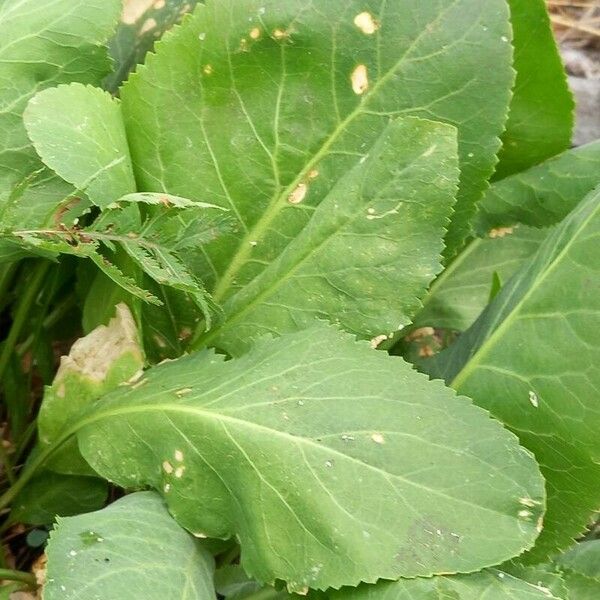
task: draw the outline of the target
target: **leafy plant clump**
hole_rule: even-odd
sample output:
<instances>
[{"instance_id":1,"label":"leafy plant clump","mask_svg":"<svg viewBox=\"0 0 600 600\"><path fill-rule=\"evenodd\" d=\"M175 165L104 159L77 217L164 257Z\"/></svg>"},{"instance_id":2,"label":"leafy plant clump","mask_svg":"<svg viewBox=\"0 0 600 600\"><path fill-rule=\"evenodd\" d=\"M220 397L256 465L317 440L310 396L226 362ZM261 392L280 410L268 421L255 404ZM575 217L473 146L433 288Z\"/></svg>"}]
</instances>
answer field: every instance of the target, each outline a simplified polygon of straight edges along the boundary
<instances>
[{"instance_id":1,"label":"leafy plant clump","mask_svg":"<svg viewBox=\"0 0 600 600\"><path fill-rule=\"evenodd\" d=\"M301 596L327 600L538 599L583 600L600 597L600 535L595 524L600 498L600 142L570 150L573 106L543 0L209 0L197 2L93 0L0 0L0 310L5 333L0 348L0 384L2 393L0 598L22 590L56 599L260 600Z\"/></svg>"}]
</instances>

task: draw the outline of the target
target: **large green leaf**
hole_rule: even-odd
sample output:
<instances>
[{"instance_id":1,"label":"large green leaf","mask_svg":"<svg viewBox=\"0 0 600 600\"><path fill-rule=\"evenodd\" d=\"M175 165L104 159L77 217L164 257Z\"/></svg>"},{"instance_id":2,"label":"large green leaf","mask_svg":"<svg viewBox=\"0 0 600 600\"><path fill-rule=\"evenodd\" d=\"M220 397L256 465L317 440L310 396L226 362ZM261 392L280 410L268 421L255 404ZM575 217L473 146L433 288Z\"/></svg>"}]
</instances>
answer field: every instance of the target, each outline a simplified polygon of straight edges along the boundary
<instances>
[{"instance_id":1,"label":"large green leaf","mask_svg":"<svg viewBox=\"0 0 600 600\"><path fill-rule=\"evenodd\" d=\"M407 324L420 305L420 299L435 274L441 270L440 255L443 248L442 238L451 212L458 179L455 130L451 126L409 117L390 124L367 158L341 179L317 208L307 226L273 263L224 306L226 318L223 324L212 329L197 345L211 342L235 355L248 348L252 339L267 332L279 334L300 329L312 323L315 317L333 320L347 330L363 337L385 339Z\"/></svg>"},{"instance_id":2,"label":"large green leaf","mask_svg":"<svg viewBox=\"0 0 600 600\"><path fill-rule=\"evenodd\" d=\"M110 44L110 51L114 61L114 70L104 82L105 88L115 91L137 65L143 62L146 53L152 50L156 41L170 28L181 20L183 16L193 9L198 0L129 0L125 2L121 21Z\"/></svg>"},{"instance_id":3,"label":"large green leaf","mask_svg":"<svg viewBox=\"0 0 600 600\"><path fill-rule=\"evenodd\" d=\"M83 409L91 404L94 400L126 381L140 375L144 362L143 353L139 343L136 325L127 306L121 303L117 308L115 317L106 325L99 326L89 334L74 343L68 356L63 356L52 386L46 389L38 420L38 426L41 448L52 446L60 436L66 425ZM67 474L93 474L89 466L80 456L75 443L66 444L55 456L51 464L52 469Z\"/></svg>"},{"instance_id":4,"label":"large green leaf","mask_svg":"<svg viewBox=\"0 0 600 600\"><path fill-rule=\"evenodd\" d=\"M431 371L442 376L458 391L468 395L516 432L524 445L533 451L546 478L549 498L544 530L529 560L546 557L550 553L570 545L572 538L581 532L600 503L600 439L598 435L600 411L600 341L597 335L600 320L600 192L593 192L580 205L545 241L535 256L514 276L470 330L461 336L456 344L440 355Z\"/></svg>"},{"instance_id":5,"label":"large green leaf","mask_svg":"<svg viewBox=\"0 0 600 600\"><path fill-rule=\"evenodd\" d=\"M509 0L514 36L513 44L515 48L514 65L517 75L506 130L502 136L503 146L500 152L495 177L499 179L526 169L569 148L574 118L574 103L559 54L548 15L545 0Z\"/></svg>"},{"instance_id":6,"label":"large green leaf","mask_svg":"<svg viewBox=\"0 0 600 600\"><path fill-rule=\"evenodd\" d=\"M505 0L398 0L392 3L381 0L331 0L307 3L303 0L211 0L168 34L122 89L123 106L136 176L142 188L204 199L230 208L237 220L237 229L207 249L203 277L219 302L256 277L304 227L315 208L340 178L366 155L392 117L411 114L453 124L458 128L461 164L461 187L448 242L451 254L469 231L468 222L493 168L506 115L512 81L509 14Z\"/></svg>"},{"instance_id":7,"label":"large green leaf","mask_svg":"<svg viewBox=\"0 0 600 600\"><path fill-rule=\"evenodd\" d=\"M101 511L58 520L56 527L52 532L46 552L48 558L46 580L43 592L45 600L78 600L96 598L104 600L182 600L188 598L195 600L212 600L216 598L212 582L213 570L212 558L193 537L179 527L171 517L159 496L150 492L142 492L127 496Z\"/></svg>"},{"instance_id":8,"label":"large green leaf","mask_svg":"<svg viewBox=\"0 0 600 600\"><path fill-rule=\"evenodd\" d=\"M24 114L24 120L27 132L43 162L65 180L86 192L92 202L98 206L105 208L123 196L136 191L136 187L119 102L100 89L79 84L72 84L43 91L32 98Z\"/></svg>"},{"instance_id":9,"label":"large green leaf","mask_svg":"<svg viewBox=\"0 0 600 600\"><path fill-rule=\"evenodd\" d=\"M354 590L342 590L327 595L327 600L485 600L551 600L556 598L546 587L539 585L534 585L501 571L490 570L468 575L436 577L429 579L402 580L395 582L383 582L375 586L362 586Z\"/></svg>"},{"instance_id":10,"label":"large green leaf","mask_svg":"<svg viewBox=\"0 0 600 600\"><path fill-rule=\"evenodd\" d=\"M22 113L29 99L37 92L46 87L73 81L92 84L99 82L110 69L110 62L103 44L110 36L119 16L121 5L120 0L54 0L43 2L36 0L0 0L0 201L4 201L15 186L41 166L26 134L22 121Z\"/></svg>"},{"instance_id":11,"label":"large green leaf","mask_svg":"<svg viewBox=\"0 0 600 600\"><path fill-rule=\"evenodd\" d=\"M81 453L99 474L126 488L147 485L161 490L177 522L196 534L225 538L236 535L242 545L242 563L248 573L261 581L286 580L291 590L356 584L362 580L475 570L512 556L533 544L544 507L543 483L531 455L519 447L515 437L464 398L458 398L440 383L431 383L399 358L392 358L332 328L322 325L294 334L260 341L248 355L230 362L208 350L152 368L141 380L106 396L69 431L78 431Z\"/></svg>"},{"instance_id":12,"label":"large green leaf","mask_svg":"<svg viewBox=\"0 0 600 600\"><path fill-rule=\"evenodd\" d=\"M552 225L560 221L592 190L600 183L600 140L565 153L529 170L493 184L481 201L475 229L484 236L491 228L509 226L520 223L536 227Z\"/></svg>"},{"instance_id":13,"label":"large green leaf","mask_svg":"<svg viewBox=\"0 0 600 600\"><path fill-rule=\"evenodd\" d=\"M423 309L415 316L413 327L435 327L463 331L473 324L489 302L495 277L497 276L502 284L506 283L526 259L533 255L547 235L549 231L520 226L510 229L493 231L489 237L473 239L459 256L444 270L431 287L423 302Z\"/></svg>"}]
</instances>

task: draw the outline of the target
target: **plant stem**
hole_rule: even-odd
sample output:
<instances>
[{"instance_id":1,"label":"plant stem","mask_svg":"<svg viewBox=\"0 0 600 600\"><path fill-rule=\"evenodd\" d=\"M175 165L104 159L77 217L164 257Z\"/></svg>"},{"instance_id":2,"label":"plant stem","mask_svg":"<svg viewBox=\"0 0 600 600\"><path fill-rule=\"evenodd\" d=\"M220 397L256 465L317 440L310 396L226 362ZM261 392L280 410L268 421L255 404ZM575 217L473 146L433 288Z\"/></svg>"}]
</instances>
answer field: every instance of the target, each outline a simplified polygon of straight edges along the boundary
<instances>
[{"instance_id":1,"label":"plant stem","mask_svg":"<svg viewBox=\"0 0 600 600\"><path fill-rule=\"evenodd\" d=\"M53 311L46 315L43 321L42 328L47 329L54 325L72 308L76 305L76 299L74 295L68 295ZM25 354L30 348L35 340L35 336L31 333L19 346L17 349L17 353L21 356Z\"/></svg>"},{"instance_id":2,"label":"plant stem","mask_svg":"<svg viewBox=\"0 0 600 600\"><path fill-rule=\"evenodd\" d=\"M0 309L3 309L6 303L5 297L6 293L12 282L15 273L18 267L18 262L14 262L7 265L3 265L0 269Z\"/></svg>"},{"instance_id":3,"label":"plant stem","mask_svg":"<svg viewBox=\"0 0 600 600\"><path fill-rule=\"evenodd\" d=\"M9 456L8 457L8 452L3 443L4 439L0 439L0 463L2 464L6 477L11 485L13 485L16 479L13 470L13 466Z\"/></svg>"},{"instance_id":4,"label":"plant stem","mask_svg":"<svg viewBox=\"0 0 600 600\"><path fill-rule=\"evenodd\" d=\"M39 262L35 268L26 290L24 294L19 301L13 322L8 335L4 342L0 356L0 381L2 381L5 372L27 319L32 305L34 303L51 263L47 261Z\"/></svg>"},{"instance_id":5,"label":"plant stem","mask_svg":"<svg viewBox=\"0 0 600 600\"><path fill-rule=\"evenodd\" d=\"M0 580L12 581L16 581L25 583L33 588L37 588L37 583L36 579L34 575L26 572L9 569L0 569Z\"/></svg>"},{"instance_id":6,"label":"plant stem","mask_svg":"<svg viewBox=\"0 0 600 600\"><path fill-rule=\"evenodd\" d=\"M264 588L246 597L246 600L268 600L276 598L282 593L273 588Z\"/></svg>"}]
</instances>

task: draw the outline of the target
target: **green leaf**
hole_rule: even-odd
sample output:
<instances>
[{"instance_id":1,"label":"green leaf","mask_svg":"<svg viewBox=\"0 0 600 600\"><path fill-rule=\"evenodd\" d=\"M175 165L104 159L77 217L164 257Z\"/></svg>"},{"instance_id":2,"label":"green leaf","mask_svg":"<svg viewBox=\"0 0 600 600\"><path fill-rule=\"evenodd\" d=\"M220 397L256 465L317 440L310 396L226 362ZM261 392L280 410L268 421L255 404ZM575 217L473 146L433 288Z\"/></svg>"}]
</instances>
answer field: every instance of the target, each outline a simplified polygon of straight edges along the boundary
<instances>
[{"instance_id":1,"label":"green leaf","mask_svg":"<svg viewBox=\"0 0 600 600\"><path fill-rule=\"evenodd\" d=\"M600 586L600 540L591 540L579 543L558 557L555 562L560 568L575 572L586 577L597 580Z\"/></svg>"},{"instance_id":2,"label":"green leaf","mask_svg":"<svg viewBox=\"0 0 600 600\"><path fill-rule=\"evenodd\" d=\"M160 304L160 300L150 292L140 287L136 280L142 277L130 277L125 272L137 275L130 262L135 264L156 282L190 294L204 315L206 327L210 327L212 311L218 310L201 283L193 274L186 263L191 246L196 252L202 245L211 241L227 229L228 225L222 216L224 210L216 206L167 195L143 194L134 193L125 196L110 204L90 226L83 228L77 225L68 227L63 224L53 228L13 229L0 233L0 238L19 243L28 250L58 254L68 254L92 260L108 278L128 292L146 302ZM138 204L159 204L159 198L154 196L160 196L161 207L155 210L145 211L142 219ZM127 254L130 260L124 259Z\"/></svg>"},{"instance_id":3,"label":"green leaf","mask_svg":"<svg viewBox=\"0 0 600 600\"><path fill-rule=\"evenodd\" d=\"M127 306L121 303L117 308L115 317L105 326L100 326L86 336L76 341L73 345L68 356L63 356L52 386L46 389L38 420L38 425L41 449L52 446L66 426L81 410L89 406L93 401L122 383L140 375L144 362L143 354L139 342L136 325ZM53 470L68 474L93 474L89 466L81 457L73 440L55 454L50 465Z\"/></svg>"},{"instance_id":4,"label":"green leaf","mask_svg":"<svg viewBox=\"0 0 600 600\"><path fill-rule=\"evenodd\" d=\"M574 572L564 572L564 577L569 594L569 600L597 600L600 596L600 582L597 580L591 579Z\"/></svg>"},{"instance_id":5,"label":"green leaf","mask_svg":"<svg viewBox=\"0 0 600 600\"><path fill-rule=\"evenodd\" d=\"M490 237L473 239L463 251L442 273L432 285L423 302L423 308L414 319L413 328L427 327L425 326L461 331L470 327L487 305L490 297L494 274L498 274L502 282L506 282L528 257L534 254L549 231L520 226L510 229L494 231Z\"/></svg>"},{"instance_id":6,"label":"green leaf","mask_svg":"<svg viewBox=\"0 0 600 600\"><path fill-rule=\"evenodd\" d=\"M226 319L196 344L213 343L233 354L241 354L259 334L288 332L307 327L316 317L334 321L345 329L362 337L373 338L375 345L409 323L429 283L441 269L440 258L444 228L451 213L458 176L457 170L455 130L451 126L406 117L390 124L367 158L341 179L317 208L307 226L273 263L225 305Z\"/></svg>"},{"instance_id":7,"label":"green leaf","mask_svg":"<svg viewBox=\"0 0 600 600\"><path fill-rule=\"evenodd\" d=\"M41 168L22 181L20 185L14 188L12 193L0 208L0 224L3 229L33 227L38 227L50 224L66 223L71 224L89 208L89 201L81 194L75 192L72 186L47 169Z\"/></svg>"},{"instance_id":8,"label":"green leaf","mask_svg":"<svg viewBox=\"0 0 600 600\"><path fill-rule=\"evenodd\" d=\"M240 565L228 565L217 570L215 574L215 586L218 594L228 600L242 600L248 597L262 588L261 584L249 578ZM281 597L289 597L284 591Z\"/></svg>"},{"instance_id":9,"label":"green leaf","mask_svg":"<svg viewBox=\"0 0 600 600\"><path fill-rule=\"evenodd\" d=\"M162 306L146 304L142 307L142 325L144 346L149 361L155 364L163 360L177 358L185 352L198 325L199 318L196 305L188 295L172 289L156 285L148 287L163 302Z\"/></svg>"},{"instance_id":10,"label":"green leaf","mask_svg":"<svg viewBox=\"0 0 600 600\"><path fill-rule=\"evenodd\" d=\"M549 498L544 530L527 561L542 560L550 554L567 546L584 528L600 501L600 440L598 436L599 416L597 391L600 386L600 342L596 334L600 323L600 243L600 192L592 192L544 242L535 256L520 269L473 326L430 367L430 371L443 376L457 391L470 397L518 434L522 444L534 452L546 479Z\"/></svg>"},{"instance_id":11,"label":"green leaf","mask_svg":"<svg viewBox=\"0 0 600 600\"><path fill-rule=\"evenodd\" d=\"M78 433L80 450L96 472L123 487L151 486L163 492L172 514L183 527L201 536L224 538L235 535L242 545L242 564L249 575L263 582L284 579L291 590L356 584L364 581L455 571L470 571L502 561L531 546L538 532L537 521L544 509L543 483L534 460L501 425L439 383L430 383L401 360L376 351L329 326L320 325L301 332L259 342L249 355L230 362L208 350L151 368L140 381L106 396L70 429ZM519 516L525 502L532 507L526 518Z\"/></svg>"},{"instance_id":12,"label":"green leaf","mask_svg":"<svg viewBox=\"0 0 600 600\"><path fill-rule=\"evenodd\" d=\"M212 579L213 564L210 556L193 537L180 528L170 516L159 496L149 491L128 495L102 511L58 520L56 528L52 531L46 553L48 558L46 583L44 589L44 600L78 600L84 598L101 598L105 600L136 598L147 600L181 600L185 598L208 600L216 599Z\"/></svg>"},{"instance_id":13,"label":"green leaf","mask_svg":"<svg viewBox=\"0 0 600 600\"><path fill-rule=\"evenodd\" d=\"M362 586L355 590L344 590L328 594L327 600L473 600L481 600L485 599L496 600L552 600L557 598L544 586L534 585L501 571L493 570L489 570L468 575L436 577L429 579L402 580L395 582L383 582L375 586Z\"/></svg>"},{"instance_id":14,"label":"green leaf","mask_svg":"<svg viewBox=\"0 0 600 600\"><path fill-rule=\"evenodd\" d=\"M191 246L196 252L206 243L218 237L227 227L221 217L222 209L215 206L166 195L160 195L162 205L159 210L149 211L142 220L136 205L127 206L127 202L154 202L154 194L133 194L122 198L100 217L91 227L76 233L76 239L85 242L99 241L113 251L118 247L123 249L140 269L160 285L165 285L189 294L200 308L205 316L207 329L211 324L211 311L217 311L217 307L205 290L202 282L194 276L184 259L187 249ZM217 214L211 213L209 209L215 209Z\"/></svg>"},{"instance_id":15,"label":"green leaf","mask_svg":"<svg viewBox=\"0 0 600 600\"><path fill-rule=\"evenodd\" d=\"M44 163L65 180L86 192L91 201L102 209L123 196L136 191L136 187L119 102L101 89L79 84L72 84L43 91L31 99L24 115L24 122L29 136Z\"/></svg>"},{"instance_id":16,"label":"green leaf","mask_svg":"<svg viewBox=\"0 0 600 600\"><path fill-rule=\"evenodd\" d=\"M104 82L105 88L115 91L137 65L143 62L146 53L152 51L156 40L175 24L179 23L183 16L195 7L197 0L129 0L125 4L121 21L114 36L109 45L111 54L115 64L114 71Z\"/></svg>"},{"instance_id":17,"label":"green leaf","mask_svg":"<svg viewBox=\"0 0 600 600\"><path fill-rule=\"evenodd\" d=\"M307 223L314 210L341 177L364 158L392 117L414 115L452 124L458 128L461 175L460 193L447 241L451 255L469 232L468 222L492 172L506 116L512 80L509 14L505 0L395 0L329 0L316 6L301 0L209 0L181 25L170 31L122 90L123 108L137 180L143 189L207 199L230 209L238 225L231 233L207 248L202 277L219 303L250 281L278 256Z\"/></svg>"},{"instance_id":18,"label":"green leaf","mask_svg":"<svg viewBox=\"0 0 600 600\"><path fill-rule=\"evenodd\" d=\"M559 222L590 192L600 183L600 140L565 153L529 170L493 184L479 205L480 208L475 227L481 235L486 235L490 229L498 227L509 227L519 222L536 227L550 226Z\"/></svg>"},{"instance_id":19,"label":"green leaf","mask_svg":"<svg viewBox=\"0 0 600 600\"><path fill-rule=\"evenodd\" d=\"M499 179L522 171L568 149L570 145L574 118L574 101L568 85L563 65L557 47L544 0L509 0L514 37L513 44L515 48L514 64L517 74L506 130L502 137L503 145L499 155L499 162L494 178Z\"/></svg>"},{"instance_id":20,"label":"green leaf","mask_svg":"<svg viewBox=\"0 0 600 600\"><path fill-rule=\"evenodd\" d=\"M26 134L22 119L22 113L30 98L43 88L73 81L89 84L96 84L110 71L110 62L103 44L111 35L121 9L121 0L55 0L41 3L37 0L0 0L0 129L2 133L0 144L0 204L6 199L14 187L41 166L38 158Z\"/></svg>"},{"instance_id":21,"label":"green leaf","mask_svg":"<svg viewBox=\"0 0 600 600\"><path fill-rule=\"evenodd\" d=\"M50 471L44 471L30 482L17 496L13 502L10 517L11 523L22 523L34 525L51 525L57 516L69 516L99 509L104 505L108 493L106 481L93 477L88 477L58 474Z\"/></svg>"}]
</instances>

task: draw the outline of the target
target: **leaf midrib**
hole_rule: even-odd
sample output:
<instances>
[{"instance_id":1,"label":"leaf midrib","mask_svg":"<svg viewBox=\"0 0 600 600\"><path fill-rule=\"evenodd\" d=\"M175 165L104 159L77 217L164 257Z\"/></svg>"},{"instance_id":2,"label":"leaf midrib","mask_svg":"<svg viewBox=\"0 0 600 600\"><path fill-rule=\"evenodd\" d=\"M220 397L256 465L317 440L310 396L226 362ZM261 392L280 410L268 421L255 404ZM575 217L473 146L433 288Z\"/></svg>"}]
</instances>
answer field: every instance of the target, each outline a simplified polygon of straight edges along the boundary
<instances>
[{"instance_id":1,"label":"leaf midrib","mask_svg":"<svg viewBox=\"0 0 600 600\"><path fill-rule=\"evenodd\" d=\"M171 412L187 414L214 420L218 422L228 422L242 428L253 428L267 432L271 436L275 435L297 444L301 443L318 448L321 451L325 450L331 454L358 464L363 467L382 475L386 479L395 478L408 485L461 504L467 505L499 516L511 518L511 515L452 496L441 491L410 480L400 475L388 472L380 468L365 462L360 459L341 452L326 445L319 444L311 438L301 437L262 425L245 421L229 416L204 410L196 407L167 404L155 404L151 405L135 405L101 412L83 420L68 431L56 444L53 451L67 439L87 427L99 421L124 415L148 412Z\"/></svg>"},{"instance_id":2,"label":"leaf midrib","mask_svg":"<svg viewBox=\"0 0 600 600\"><path fill-rule=\"evenodd\" d=\"M213 297L216 302L220 302L229 290L239 270L245 265L251 254L253 247L250 241L260 241L287 202L287 198L305 179L307 175L313 167L326 156L329 150L352 122L364 113L365 108L373 97L377 94L381 87L387 83L403 65L406 58L429 32L428 27L440 22L446 14L457 5L460 0L454 0L433 19L419 34L404 51L398 60L384 75L379 78L371 90L366 93L357 106L332 132L316 153L300 171L297 176L283 191L277 190L263 214L259 219L243 236L233 257L217 283L213 291ZM377 32L377 42L381 34Z\"/></svg>"},{"instance_id":3,"label":"leaf midrib","mask_svg":"<svg viewBox=\"0 0 600 600\"><path fill-rule=\"evenodd\" d=\"M308 246L302 254L283 272L278 272L278 278L253 296L235 312L229 314L223 324L210 330L193 345L195 349L208 345L225 331L229 329L241 318L267 298L277 293L283 285L291 279L304 265L337 236L349 225L358 219L367 204L361 188L355 211L340 220L336 227L331 229L315 244ZM415 157L400 171L394 177L399 178L421 160L430 149L426 148L420 155ZM257 282L267 269L266 269L256 277ZM374 195L373 201L379 199L380 195ZM436 265L439 271L440 265L439 259ZM281 256L293 242L279 255ZM279 257L272 262L277 263ZM327 201L327 195L322 201ZM381 189L382 194L387 190Z\"/></svg>"}]
</instances>

